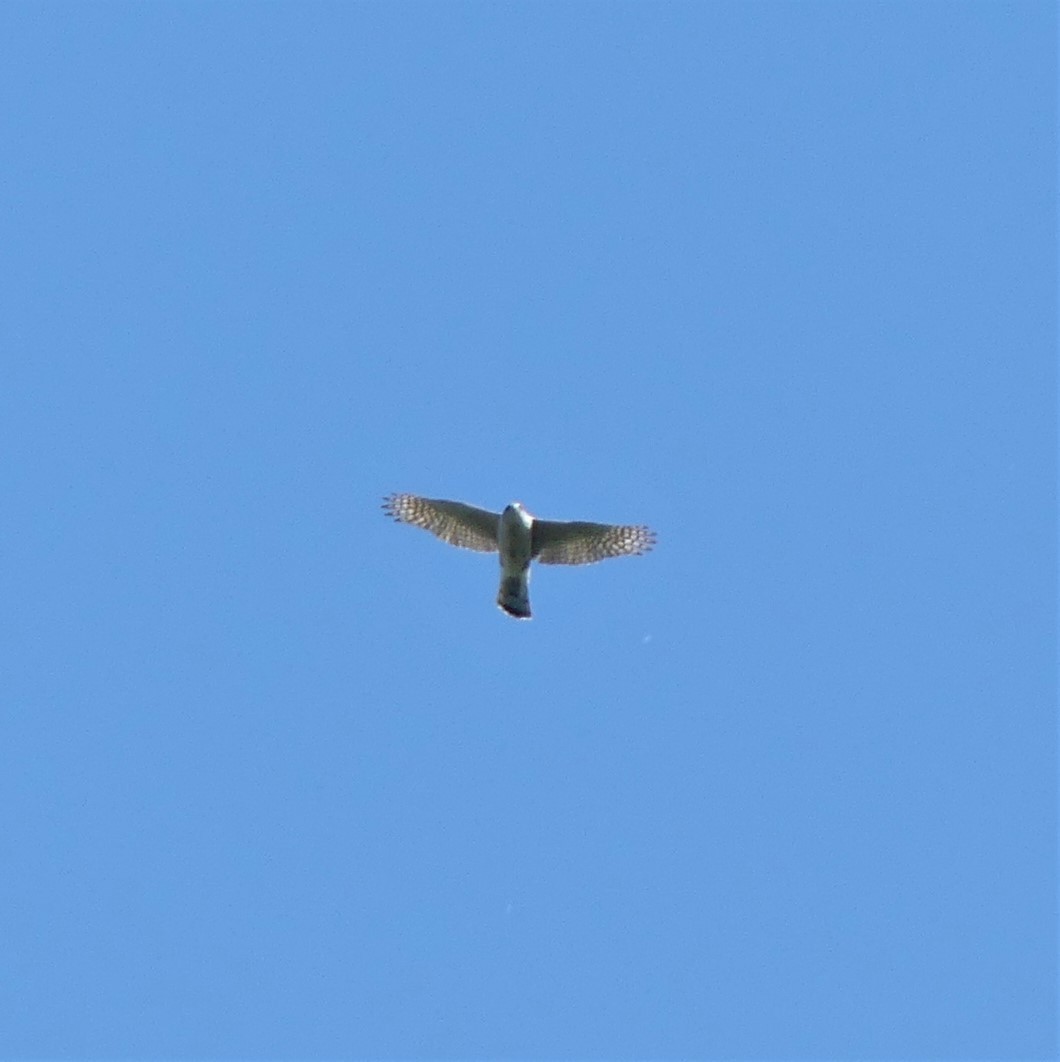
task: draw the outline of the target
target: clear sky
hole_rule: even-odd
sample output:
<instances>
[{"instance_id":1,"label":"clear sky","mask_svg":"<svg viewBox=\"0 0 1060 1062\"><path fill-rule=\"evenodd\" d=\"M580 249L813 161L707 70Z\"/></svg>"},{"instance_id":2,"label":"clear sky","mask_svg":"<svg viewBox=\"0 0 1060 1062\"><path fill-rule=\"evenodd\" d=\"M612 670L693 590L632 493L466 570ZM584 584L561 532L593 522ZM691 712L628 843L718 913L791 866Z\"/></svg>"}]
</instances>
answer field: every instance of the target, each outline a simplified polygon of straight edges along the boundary
<instances>
[{"instance_id":1,"label":"clear sky","mask_svg":"<svg viewBox=\"0 0 1060 1062\"><path fill-rule=\"evenodd\" d=\"M0 8L0 477L0 1058L1046 1058L1057 1050L1056 8L1052 3L961 3L7 3ZM501 508L515 498L543 517L652 524L660 545L645 558L535 571L529 624L496 610L497 562L386 521L378 502L395 490Z\"/></svg>"}]
</instances>

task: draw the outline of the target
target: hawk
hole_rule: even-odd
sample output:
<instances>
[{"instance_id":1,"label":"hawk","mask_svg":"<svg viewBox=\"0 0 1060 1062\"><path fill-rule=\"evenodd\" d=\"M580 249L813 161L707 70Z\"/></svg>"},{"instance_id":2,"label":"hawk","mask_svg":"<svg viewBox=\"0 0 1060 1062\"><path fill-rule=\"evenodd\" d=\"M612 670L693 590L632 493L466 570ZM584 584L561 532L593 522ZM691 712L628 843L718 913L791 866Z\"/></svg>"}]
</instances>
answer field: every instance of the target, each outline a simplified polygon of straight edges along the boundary
<instances>
[{"instance_id":1,"label":"hawk","mask_svg":"<svg viewBox=\"0 0 1060 1062\"><path fill-rule=\"evenodd\" d=\"M614 525L586 522L558 522L535 519L519 502L512 502L500 514L455 501L425 498L410 494L399 493L386 496L382 509L396 521L425 529L451 545L477 551L499 553L501 577L497 603L502 610L519 619L531 619L528 586L530 561L535 559L544 564L590 564L612 557L644 554L655 545L656 533L644 526Z\"/></svg>"}]
</instances>

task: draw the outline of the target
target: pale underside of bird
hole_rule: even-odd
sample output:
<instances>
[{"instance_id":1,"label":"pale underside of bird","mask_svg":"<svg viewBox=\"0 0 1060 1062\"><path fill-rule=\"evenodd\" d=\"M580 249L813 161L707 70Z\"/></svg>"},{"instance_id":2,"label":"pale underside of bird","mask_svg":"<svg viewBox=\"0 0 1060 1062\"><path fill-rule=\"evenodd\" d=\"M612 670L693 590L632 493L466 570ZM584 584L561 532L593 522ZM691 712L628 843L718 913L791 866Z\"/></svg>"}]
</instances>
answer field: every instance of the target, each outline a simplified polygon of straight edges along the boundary
<instances>
[{"instance_id":1,"label":"pale underside of bird","mask_svg":"<svg viewBox=\"0 0 1060 1062\"><path fill-rule=\"evenodd\" d=\"M501 576L497 605L510 615L524 620L531 617L528 587L530 563L578 565L594 563L608 558L643 554L655 546L656 534L646 526L616 525L578 521L570 522L545 521L535 518L518 502L512 502L500 514L459 502L425 498L410 494L398 493L385 497L382 508L394 520L427 530L449 544L465 549L499 553Z\"/></svg>"}]
</instances>

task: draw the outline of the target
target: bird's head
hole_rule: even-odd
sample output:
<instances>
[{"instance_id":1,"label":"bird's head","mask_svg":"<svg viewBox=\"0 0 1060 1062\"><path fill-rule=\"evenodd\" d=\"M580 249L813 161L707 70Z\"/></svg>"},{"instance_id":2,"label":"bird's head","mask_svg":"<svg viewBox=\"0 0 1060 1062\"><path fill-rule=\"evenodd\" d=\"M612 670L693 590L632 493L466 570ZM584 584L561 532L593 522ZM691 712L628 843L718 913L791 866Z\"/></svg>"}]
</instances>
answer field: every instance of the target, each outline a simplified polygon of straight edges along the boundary
<instances>
[{"instance_id":1,"label":"bird's head","mask_svg":"<svg viewBox=\"0 0 1060 1062\"><path fill-rule=\"evenodd\" d=\"M505 512L517 516L520 521L528 526L533 517L519 501L513 501L506 507Z\"/></svg>"}]
</instances>

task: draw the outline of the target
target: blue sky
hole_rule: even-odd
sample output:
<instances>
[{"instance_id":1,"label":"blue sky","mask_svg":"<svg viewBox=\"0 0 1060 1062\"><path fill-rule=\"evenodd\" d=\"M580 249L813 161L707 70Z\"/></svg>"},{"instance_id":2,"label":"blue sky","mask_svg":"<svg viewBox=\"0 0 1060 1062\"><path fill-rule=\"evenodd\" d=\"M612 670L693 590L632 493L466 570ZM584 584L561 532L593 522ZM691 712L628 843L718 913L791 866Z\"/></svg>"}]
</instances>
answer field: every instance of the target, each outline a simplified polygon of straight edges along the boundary
<instances>
[{"instance_id":1,"label":"blue sky","mask_svg":"<svg viewBox=\"0 0 1060 1062\"><path fill-rule=\"evenodd\" d=\"M1051 3L759 3L721 4L5 4L0 11L2 514L0 518L0 1056L7 1058L1044 1058L1056 1052L1057 735L1056 730L1056 11ZM660 543L649 557L535 572L532 623L515 623L495 608L497 562L386 521L378 501L394 490L500 507L516 498L544 517L652 524Z\"/></svg>"}]
</instances>

